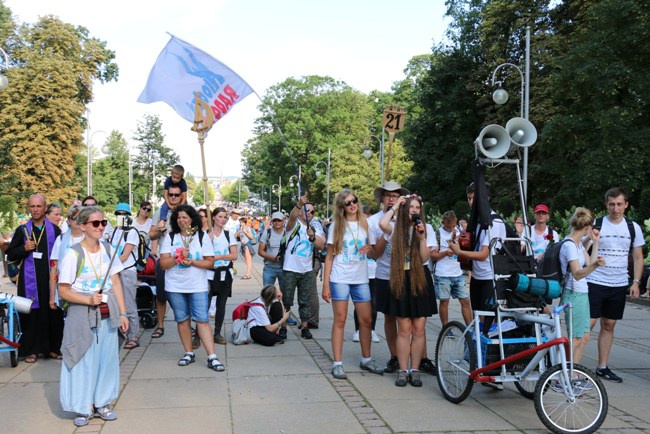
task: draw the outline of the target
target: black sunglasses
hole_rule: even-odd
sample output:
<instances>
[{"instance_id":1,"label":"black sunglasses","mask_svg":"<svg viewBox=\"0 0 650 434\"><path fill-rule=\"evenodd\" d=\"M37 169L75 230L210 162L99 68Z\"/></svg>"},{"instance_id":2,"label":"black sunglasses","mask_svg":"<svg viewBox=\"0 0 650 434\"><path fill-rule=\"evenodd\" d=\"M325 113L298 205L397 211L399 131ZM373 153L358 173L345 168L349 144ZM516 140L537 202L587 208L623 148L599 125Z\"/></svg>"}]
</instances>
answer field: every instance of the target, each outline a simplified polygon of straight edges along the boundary
<instances>
[{"instance_id":1,"label":"black sunglasses","mask_svg":"<svg viewBox=\"0 0 650 434\"><path fill-rule=\"evenodd\" d=\"M179 197L182 195L180 194L169 193L167 194L171 197Z\"/></svg>"},{"instance_id":2,"label":"black sunglasses","mask_svg":"<svg viewBox=\"0 0 650 434\"><path fill-rule=\"evenodd\" d=\"M149 212L153 209L149 207L142 207L141 209L146 211Z\"/></svg>"},{"instance_id":3,"label":"black sunglasses","mask_svg":"<svg viewBox=\"0 0 650 434\"><path fill-rule=\"evenodd\" d=\"M355 197L354 199L350 200L344 202L345 206L349 206L353 204L357 204L358 202L358 198Z\"/></svg>"},{"instance_id":4,"label":"black sunglasses","mask_svg":"<svg viewBox=\"0 0 650 434\"><path fill-rule=\"evenodd\" d=\"M309 210L307 210L308 215L309 214L312 214L312 216L315 212L315 210L311 209Z\"/></svg>"},{"instance_id":5,"label":"black sunglasses","mask_svg":"<svg viewBox=\"0 0 650 434\"><path fill-rule=\"evenodd\" d=\"M284 220L278 219L273 219L272 222L281 222Z\"/></svg>"},{"instance_id":6,"label":"black sunglasses","mask_svg":"<svg viewBox=\"0 0 650 434\"><path fill-rule=\"evenodd\" d=\"M105 219L103 220L99 220L89 221L84 224L93 224L91 225L95 228L97 228L101 225L102 227L106 227L108 223L109 222Z\"/></svg>"},{"instance_id":7,"label":"black sunglasses","mask_svg":"<svg viewBox=\"0 0 650 434\"><path fill-rule=\"evenodd\" d=\"M76 215L72 216L68 216L67 218L71 220L76 221L78 216Z\"/></svg>"}]
</instances>

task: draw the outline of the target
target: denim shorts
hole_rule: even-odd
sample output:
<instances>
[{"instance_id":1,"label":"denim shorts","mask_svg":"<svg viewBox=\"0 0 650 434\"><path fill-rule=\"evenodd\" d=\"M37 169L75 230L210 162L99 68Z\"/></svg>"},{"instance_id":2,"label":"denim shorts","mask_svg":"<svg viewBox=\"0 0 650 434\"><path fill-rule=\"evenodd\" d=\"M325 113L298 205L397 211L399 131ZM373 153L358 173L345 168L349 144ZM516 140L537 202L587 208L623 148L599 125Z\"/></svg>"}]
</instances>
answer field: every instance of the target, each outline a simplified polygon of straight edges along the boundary
<instances>
[{"instance_id":1,"label":"denim shorts","mask_svg":"<svg viewBox=\"0 0 650 434\"><path fill-rule=\"evenodd\" d=\"M466 286L466 280L464 275L456 277L444 277L434 276L435 293L438 300L448 300L453 297L455 299L465 299L469 297L469 292Z\"/></svg>"},{"instance_id":2,"label":"denim shorts","mask_svg":"<svg viewBox=\"0 0 650 434\"><path fill-rule=\"evenodd\" d=\"M353 302L371 302L371 293L368 283L358 284L350 284L330 282L331 299L335 301L348 301L351 296Z\"/></svg>"},{"instance_id":3,"label":"denim shorts","mask_svg":"<svg viewBox=\"0 0 650 434\"><path fill-rule=\"evenodd\" d=\"M185 293L171 292L167 291L167 299L171 306L174 313L174 318L177 323L183 322L189 319L191 313L191 319L196 322L203 322L207 323L209 320L208 310L209 306L208 292L206 291L191 293Z\"/></svg>"},{"instance_id":4,"label":"denim shorts","mask_svg":"<svg viewBox=\"0 0 650 434\"><path fill-rule=\"evenodd\" d=\"M582 338L585 334L590 332L590 313L589 294L566 290L564 290L561 299L561 303L572 303L572 309L567 309L565 312L565 319L567 330L569 330L570 320L572 316L572 323L573 327L572 334L573 338Z\"/></svg>"}]
</instances>

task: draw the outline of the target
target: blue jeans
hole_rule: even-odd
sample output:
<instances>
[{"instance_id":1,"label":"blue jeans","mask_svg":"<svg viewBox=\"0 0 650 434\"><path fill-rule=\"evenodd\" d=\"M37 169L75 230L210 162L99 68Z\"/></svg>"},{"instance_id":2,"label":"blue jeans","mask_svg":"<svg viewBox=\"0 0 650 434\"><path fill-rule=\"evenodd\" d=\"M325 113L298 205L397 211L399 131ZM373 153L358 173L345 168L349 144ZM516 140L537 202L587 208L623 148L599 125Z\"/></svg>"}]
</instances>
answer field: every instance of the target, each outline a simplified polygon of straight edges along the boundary
<instances>
[{"instance_id":1,"label":"blue jeans","mask_svg":"<svg viewBox=\"0 0 650 434\"><path fill-rule=\"evenodd\" d=\"M271 285L275 285L277 280L279 286L282 273L282 267L276 267L264 266L263 271L263 286Z\"/></svg>"},{"instance_id":2,"label":"blue jeans","mask_svg":"<svg viewBox=\"0 0 650 434\"><path fill-rule=\"evenodd\" d=\"M167 299L171 306L174 313L175 322L180 323L189 319L191 314L191 319L196 322L203 322L207 323L209 320L208 309L209 311L209 300L207 291L203 292L187 293L167 292Z\"/></svg>"}]
</instances>

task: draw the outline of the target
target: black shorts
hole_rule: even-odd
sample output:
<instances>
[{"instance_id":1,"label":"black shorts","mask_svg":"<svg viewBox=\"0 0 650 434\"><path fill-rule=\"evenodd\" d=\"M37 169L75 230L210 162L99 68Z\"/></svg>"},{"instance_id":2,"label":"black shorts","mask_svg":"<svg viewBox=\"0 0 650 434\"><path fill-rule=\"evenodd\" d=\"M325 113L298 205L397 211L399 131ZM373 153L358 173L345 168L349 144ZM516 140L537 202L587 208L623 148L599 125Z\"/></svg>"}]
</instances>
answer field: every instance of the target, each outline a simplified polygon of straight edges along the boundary
<instances>
[{"instance_id":1,"label":"black shorts","mask_svg":"<svg viewBox=\"0 0 650 434\"><path fill-rule=\"evenodd\" d=\"M616 287L611 287L588 282L590 310L590 316L592 319L603 318L614 320L618 320L622 319L626 303L626 299L628 286Z\"/></svg>"},{"instance_id":2,"label":"black shorts","mask_svg":"<svg viewBox=\"0 0 650 434\"><path fill-rule=\"evenodd\" d=\"M165 270L160 267L160 259L155 264L156 288L156 300L165 303L167 299L165 288Z\"/></svg>"},{"instance_id":3,"label":"black shorts","mask_svg":"<svg viewBox=\"0 0 650 434\"><path fill-rule=\"evenodd\" d=\"M490 306L493 304L492 300L494 300L495 293L493 280L479 280L472 277L470 280L470 299L472 310L490 310Z\"/></svg>"}]
</instances>

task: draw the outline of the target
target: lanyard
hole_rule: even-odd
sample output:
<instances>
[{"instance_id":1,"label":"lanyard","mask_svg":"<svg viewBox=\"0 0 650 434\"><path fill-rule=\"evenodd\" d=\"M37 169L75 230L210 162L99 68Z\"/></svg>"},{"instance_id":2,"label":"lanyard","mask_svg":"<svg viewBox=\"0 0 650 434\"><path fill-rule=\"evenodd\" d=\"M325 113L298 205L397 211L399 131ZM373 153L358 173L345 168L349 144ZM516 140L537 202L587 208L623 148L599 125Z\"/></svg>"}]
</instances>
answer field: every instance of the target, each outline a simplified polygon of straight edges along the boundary
<instances>
[{"instance_id":1,"label":"lanyard","mask_svg":"<svg viewBox=\"0 0 650 434\"><path fill-rule=\"evenodd\" d=\"M97 269L96 269L92 260L91 253L89 252L82 246L82 247L87 255L86 255L95 275L95 276L97 280L101 287L102 281L100 277L100 274L102 270L102 258L101 245L99 251L100 256L99 261L99 268L100 272L98 274Z\"/></svg>"}]
</instances>

